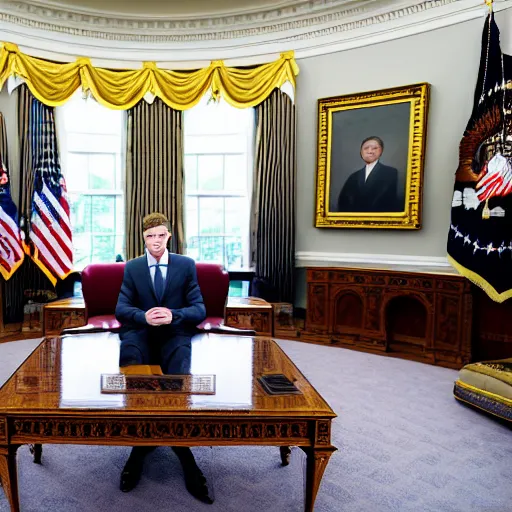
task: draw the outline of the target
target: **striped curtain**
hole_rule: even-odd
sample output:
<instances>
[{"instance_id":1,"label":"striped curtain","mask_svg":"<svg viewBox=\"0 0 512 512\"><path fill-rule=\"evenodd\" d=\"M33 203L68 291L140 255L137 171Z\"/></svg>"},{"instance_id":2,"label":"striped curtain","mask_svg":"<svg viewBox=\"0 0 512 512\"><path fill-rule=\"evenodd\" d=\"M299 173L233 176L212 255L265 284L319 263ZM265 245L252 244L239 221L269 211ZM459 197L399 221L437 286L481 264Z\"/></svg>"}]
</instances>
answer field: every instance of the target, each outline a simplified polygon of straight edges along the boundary
<instances>
[{"instance_id":1,"label":"striped curtain","mask_svg":"<svg viewBox=\"0 0 512 512\"><path fill-rule=\"evenodd\" d=\"M256 279L263 279L273 290L273 296L284 302L293 302L294 294L295 240L296 139L296 118L295 107L288 95L277 89L256 109L257 123L256 150L251 217L251 249Z\"/></svg>"},{"instance_id":2,"label":"striped curtain","mask_svg":"<svg viewBox=\"0 0 512 512\"><path fill-rule=\"evenodd\" d=\"M127 260L140 256L143 252L142 221L145 215L155 212L159 212L167 216L170 221L172 235L170 248L172 252L183 253L184 245L184 190L182 112L171 109L157 97L152 104L142 101L128 111L127 128L126 202L126 256Z\"/></svg>"},{"instance_id":3,"label":"striped curtain","mask_svg":"<svg viewBox=\"0 0 512 512\"><path fill-rule=\"evenodd\" d=\"M32 137L31 130L33 125L32 120L32 106L33 96L27 86L24 84L18 87L18 134L20 153L20 178L19 182L20 188L18 209L20 217L23 221L25 228L26 239L28 240L28 222L31 217L31 209L34 183L32 153Z\"/></svg>"},{"instance_id":4,"label":"striped curtain","mask_svg":"<svg viewBox=\"0 0 512 512\"><path fill-rule=\"evenodd\" d=\"M3 160L7 165L9 161L8 158L7 133L6 135L5 124L2 114L0 112L0 164ZM5 293L4 288L4 280L0 278L0 332L4 331L5 324L4 317L4 311L5 307L4 302L4 297Z\"/></svg>"},{"instance_id":5,"label":"striped curtain","mask_svg":"<svg viewBox=\"0 0 512 512\"><path fill-rule=\"evenodd\" d=\"M5 122L2 114L0 111L0 162L2 161L8 166L9 161L8 156L7 134L6 131Z\"/></svg>"}]
</instances>

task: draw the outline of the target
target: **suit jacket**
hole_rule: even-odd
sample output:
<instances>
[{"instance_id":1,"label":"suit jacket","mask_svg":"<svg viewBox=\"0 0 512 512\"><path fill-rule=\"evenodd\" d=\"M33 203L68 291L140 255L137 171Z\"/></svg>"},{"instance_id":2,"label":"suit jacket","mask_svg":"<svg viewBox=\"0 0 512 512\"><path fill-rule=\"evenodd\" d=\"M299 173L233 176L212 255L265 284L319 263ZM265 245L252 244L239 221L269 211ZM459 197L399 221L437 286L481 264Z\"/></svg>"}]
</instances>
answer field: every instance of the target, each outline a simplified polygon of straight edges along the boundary
<instances>
[{"instance_id":1,"label":"suit jacket","mask_svg":"<svg viewBox=\"0 0 512 512\"><path fill-rule=\"evenodd\" d=\"M120 337L123 343L132 343L136 345L142 345L147 338L147 333L151 332L161 338L173 338L185 340L195 332L195 326L202 322L207 315L198 283L195 263L192 259L185 256L169 253L169 260L165 285L163 296L161 302L157 299L150 273L146 255L127 262L125 267L123 280L115 312L116 317L122 325L120 333ZM145 320L145 312L156 306L166 307L172 311L173 319L170 325L155 327L150 326Z\"/></svg>"},{"instance_id":2,"label":"suit jacket","mask_svg":"<svg viewBox=\"0 0 512 512\"><path fill-rule=\"evenodd\" d=\"M351 174L344 185L340 193L338 200L338 207L337 211L344 212L393 212L403 210L403 205L398 204L397 189L398 174L397 169L378 162L369 175L367 180L365 180L365 167Z\"/></svg>"}]
</instances>

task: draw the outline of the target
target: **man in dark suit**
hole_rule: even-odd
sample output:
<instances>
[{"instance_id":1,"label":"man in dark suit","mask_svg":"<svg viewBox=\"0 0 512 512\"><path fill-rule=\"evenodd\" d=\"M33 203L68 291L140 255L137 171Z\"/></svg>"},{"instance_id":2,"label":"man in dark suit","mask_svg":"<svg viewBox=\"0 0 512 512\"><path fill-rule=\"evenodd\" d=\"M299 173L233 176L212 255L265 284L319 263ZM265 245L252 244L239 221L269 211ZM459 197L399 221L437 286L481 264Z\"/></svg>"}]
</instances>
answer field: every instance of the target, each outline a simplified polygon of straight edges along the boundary
<instances>
[{"instance_id":1,"label":"man in dark suit","mask_svg":"<svg viewBox=\"0 0 512 512\"><path fill-rule=\"evenodd\" d=\"M197 325L205 318L206 312L197 279L195 262L190 258L168 252L166 247L170 236L168 219L160 213L152 213L143 219L143 234L147 254L126 263L122 285L115 313L122 326L120 332L121 343L120 356L120 366L139 364L159 364L165 374L186 374L190 372L191 352L191 338ZM187 490L195 497L206 503L214 503L209 496L205 478L196 463L190 448L174 447L174 451L182 464ZM120 489L125 492L132 490L139 481L145 457L154 447L134 447L121 475Z\"/></svg>"},{"instance_id":2,"label":"man in dark suit","mask_svg":"<svg viewBox=\"0 0 512 512\"><path fill-rule=\"evenodd\" d=\"M403 205L398 204L397 189L398 173L396 168L382 164L379 160L383 152L384 144L380 137L373 136L365 139L361 145L360 154L366 165L361 169L351 174L345 183L338 198L338 211L343 212L394 212L403 210Z\"/></svg>"}]
</instances>

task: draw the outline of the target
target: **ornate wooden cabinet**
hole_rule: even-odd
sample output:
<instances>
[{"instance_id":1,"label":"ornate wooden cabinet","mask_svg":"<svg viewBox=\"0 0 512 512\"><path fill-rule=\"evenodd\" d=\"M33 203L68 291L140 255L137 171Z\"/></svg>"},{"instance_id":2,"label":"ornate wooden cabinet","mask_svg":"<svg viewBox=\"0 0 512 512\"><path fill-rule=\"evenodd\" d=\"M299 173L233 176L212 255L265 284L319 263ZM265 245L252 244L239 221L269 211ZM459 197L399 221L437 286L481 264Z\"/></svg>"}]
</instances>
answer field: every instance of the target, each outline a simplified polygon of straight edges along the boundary
<instances>
[{"instance_id":1,"label":"ornate wooden cabinet","mask_svg":"<svg viewBox=\"0 0 512 512\"><path fill-rule=\"evenodd\" d=\"M272 321L273 317L271 304L262 299L254 297L243 298L235 297L229 297L227 303L225 310L225 323L227 326L245 329L251 329L255 330L257 335L265 335L272 336Z\"/></svg>"},{"instance_id":2,"label":"ornate wooden cabinet","mask_svg":"<svg viewBox=\"0 0 512 512\"><path fill-rule=\"evenodd\" d=\"M52 302L45 305L44 310L44 335L59 335L63 329L82 326L86 324L86 311L85 304L82 298L77 297L73 297Z\"/></svg>"},{"instance_id":3,"label":"ornate wooden cabinet","mask_svg":"<svg viewBox=\"0 0 512 512\"><path fill-rule=\"evenodd\" d=\"M365 350L395 353L400 356L449 367L459 368L471 360L471 325L472 303L471 287L467 280L453 271L441 269L435 272L353 268L307 268L307 312L305 330L300 337L305 341L316 341Z\"/></svg>"}]
</instances>

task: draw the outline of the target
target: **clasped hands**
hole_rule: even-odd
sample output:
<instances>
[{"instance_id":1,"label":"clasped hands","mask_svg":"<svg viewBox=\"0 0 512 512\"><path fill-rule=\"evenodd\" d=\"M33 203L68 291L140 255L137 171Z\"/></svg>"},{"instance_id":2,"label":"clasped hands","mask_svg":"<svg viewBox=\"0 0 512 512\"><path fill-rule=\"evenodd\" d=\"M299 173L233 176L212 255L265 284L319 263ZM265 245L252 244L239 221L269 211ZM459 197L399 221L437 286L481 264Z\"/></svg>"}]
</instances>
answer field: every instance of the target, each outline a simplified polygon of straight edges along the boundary
<instances>
[{"instance_id":1,"label":"clasped hands","mask_svg":"<svg viewBox=\"0 0 512 512\"><path fill-rule=\"evenodd\" d=\"M152 326L157 326L171 324L173 315L170 309L163 307L154 307L145 312L145 317L148 324Z\"/></svg>"}]
</instances>

